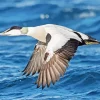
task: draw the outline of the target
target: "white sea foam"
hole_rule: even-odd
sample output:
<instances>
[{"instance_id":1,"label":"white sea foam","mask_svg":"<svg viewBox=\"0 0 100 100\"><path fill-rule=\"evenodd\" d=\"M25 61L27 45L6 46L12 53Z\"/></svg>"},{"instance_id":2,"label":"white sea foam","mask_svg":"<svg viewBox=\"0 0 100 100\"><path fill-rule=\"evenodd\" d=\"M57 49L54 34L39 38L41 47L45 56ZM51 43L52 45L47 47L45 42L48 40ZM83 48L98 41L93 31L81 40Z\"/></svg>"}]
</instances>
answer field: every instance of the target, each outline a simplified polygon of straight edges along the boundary
<instances>
[{"instance_id":1,"label":"white sea foam","mask_svg":"<svg viewBox=\"0 0 100 100\"><path fill-rule=\"evenodd\" d=\"M85 7L86 9L91 10L100 10L100 6L96 7L98 6L89 6Z\"/></svg>"},{"instance_id":2,"label":"white sea foam","mask_svg":"<svg viewBox=\"0 0 100 100\"><path fill-rule=\"evenodd\" d=\"M40 17L42 19L48 19L50 16L47 14L41 14Z\"/></svg>"},{"instance_id":3,"label":"white sea foam","mask_svg":"<svg viewBox=\"0 0 100 100\"><path fill-rule=\"evenodd\" d=\"M96 13L95 13L91 11L92 12L84 12L79 15L79 18L83 18L92 17L96 16Z\"/></svg>"},{"instance_id":4,"label":"white sea foam","mask_svg":"<svg viewBox=\"0 0 100 100\"><path fill-rule=\"evenodd\" d=\"M31 6L36 4L35 0L25 0L27 1L22 2L24 1L16 3L16 7L20 7L18 8L22 7Z\"/></svg>"}]
</instances>

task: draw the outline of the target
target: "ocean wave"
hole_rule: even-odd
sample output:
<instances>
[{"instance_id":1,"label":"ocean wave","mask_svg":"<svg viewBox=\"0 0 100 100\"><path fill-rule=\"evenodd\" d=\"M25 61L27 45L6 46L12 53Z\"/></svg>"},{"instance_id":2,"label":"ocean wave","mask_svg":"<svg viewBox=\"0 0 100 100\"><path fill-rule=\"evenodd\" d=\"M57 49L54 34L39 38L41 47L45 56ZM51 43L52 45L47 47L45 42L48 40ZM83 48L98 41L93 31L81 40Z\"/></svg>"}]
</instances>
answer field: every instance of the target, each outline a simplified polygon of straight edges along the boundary
<instances>
[{"instance_id":1,"label":"ocean wave","mask_svg":"<svg viewBox=\"0 0 100 100\"><path fill-rule=\"evenodd\" d=\"M92 72L89 71L85 72L86 70L83 72L82 72L81 68L80 71L73 71L66 73L67 74L63 76L65 77L62 77L60 81L57 85L58 88L64 86L63 88L67 88L66 89L71 87L76 88L83 87L87 88L89 86L93 86L93 84L95 89L96 85L95 87L96 84L99 85L99 78L100 80L99 75L100 75L98 70L98 72L95 71L95 72L90 71Z\"/></svg>"},{"instance_id":2,"label":"ocean wave","mask_svg":"<svg viewBox=\"0 0 100 100\"><path fill-rule=\"evenodd\" d=\"M36 5L36 1L32 0L27 0L29 1L23 1L16 3L16 5L15 6L19 8L22 7L24 7Z\"/></svg>"},{"instance_id":3,"label":"ocean wave","mask_svg":"<svg viewBox=\"0 0 100 100\"><path fill-rule=\"evenodd\" d=\"M88 12L90 13L84 12L80 14L79 17L80 18L84 18L91 17L95 17L97 15L93 12Z\"/></svg>"}]
</instances>

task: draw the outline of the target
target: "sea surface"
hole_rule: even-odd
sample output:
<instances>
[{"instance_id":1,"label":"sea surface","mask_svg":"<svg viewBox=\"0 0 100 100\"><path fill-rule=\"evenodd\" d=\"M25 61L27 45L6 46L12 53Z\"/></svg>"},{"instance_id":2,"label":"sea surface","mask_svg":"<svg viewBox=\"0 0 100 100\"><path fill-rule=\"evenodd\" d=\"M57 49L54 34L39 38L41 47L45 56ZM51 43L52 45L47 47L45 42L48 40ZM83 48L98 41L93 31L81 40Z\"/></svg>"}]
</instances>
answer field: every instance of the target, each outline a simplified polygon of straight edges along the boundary
<instances>
[{"instance_id":1,"label":"sea surface","mask_svg":"<svg viewBox=\"0 0 100 100\"><path fill-rule=\"evenodd\" d=\"M79 47L77 51L76 56L70 61L69 66L64 76L60 78L60 82L59 80L55 85L51 85L50 88L46 88L42 90L41 87L37 89L35 84L33 83L35 82L37 78L37 74L33 76L25 77L27 76L22 75L22 70L24 69L28 62L33 51L35 44L38 41L30 37L24 36L17 37L19 36L11 37L5 36L0 36L0 100L100 100L100 45L92 45ZM100 0L0 0L0 32L1 32L15 25L22 26L34 26L46 24L50 23L55 24L62 25L73 29L74 30L82 32L91 36L99 40L100 42Z\"/></svg>"}]
</instances>

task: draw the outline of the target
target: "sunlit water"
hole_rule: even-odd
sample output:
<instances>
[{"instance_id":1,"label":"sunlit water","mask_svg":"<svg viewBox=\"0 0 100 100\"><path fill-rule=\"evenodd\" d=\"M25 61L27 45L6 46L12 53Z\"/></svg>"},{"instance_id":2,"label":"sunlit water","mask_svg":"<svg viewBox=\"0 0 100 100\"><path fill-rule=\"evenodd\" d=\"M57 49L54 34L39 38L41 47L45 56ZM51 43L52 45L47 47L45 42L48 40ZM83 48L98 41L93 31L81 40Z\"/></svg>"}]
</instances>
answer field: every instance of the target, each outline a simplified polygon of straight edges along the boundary
<instances>
[{"instance_id":1,"label":"sunlit water","mask_svg":"<svg viewBox=\"0 0 100 100\"><path fill-rule=\"evenodd\" d=\"M22 75L22 71L25 67L33 51L34 46L37 41L33 39L30 37L23 36L17 37L7 37L0 36L0 100L100 100L100 45L95 45L79 47L77 51L76 55L71 61L67 70L67 71L63 77L61 77L60 81L55 84L56 85L51 85L50 88L45 88L43 91L41 88L37 89L35 84L33 83L37 80L37 75L33 76L26 77ZM50 23L62 25L87 34L100 40L100 0L0 0L0 30L1 32L6 29L14 25L25 26L33 26Z\"/></svg>"}]
</instances>

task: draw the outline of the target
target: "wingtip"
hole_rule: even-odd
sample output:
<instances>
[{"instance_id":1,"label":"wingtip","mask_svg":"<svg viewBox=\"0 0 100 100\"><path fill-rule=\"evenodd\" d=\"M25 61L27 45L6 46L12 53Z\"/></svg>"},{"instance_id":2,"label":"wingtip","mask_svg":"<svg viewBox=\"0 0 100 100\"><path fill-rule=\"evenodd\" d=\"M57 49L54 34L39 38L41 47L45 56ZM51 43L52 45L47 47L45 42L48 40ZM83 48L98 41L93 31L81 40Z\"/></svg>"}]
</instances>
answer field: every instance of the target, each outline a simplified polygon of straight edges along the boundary
<instances>
[{"instance_id":1,"label":"wingtip","mask_svg":"<svg viewBox=\"0 0 100 100\"><path fill-rule=\"evenodd\" d=\"M26 74L25 70L26 69L22 70L22 75L25 75Z\"/></svg>"},{"instance_id":2,"label":"wingtip","mask_svg":"<svg viewBox=\"0 0 100 100\"><path fill-rule=\"evenodd\" d=\"M30 75L30 73L22 72L23 74L21 75L26 75L26 77Z\"/></svg>"},{"instance_id":3,"label":"wingtip","mask_svg":"<svg viewBox=\"0 0 100 100\"><path fill-rule=\"evenodd\" d=\"M25 70L22 70L23 73Z\"/></svg>"},{"instance_id":4,"label":"wingtip","mask_svg":"<svg viewBox=\"0 0 100 100\"><path fill-rule=\"evenodd\" d=\"M41 87L37 85L37 88Z\"/></svg>"},{"instance_id":5,"label":"wingtip","mask_svg":"<svg viewBox=\"0 0 100 100\"><path fill-rule=\"evenodd\" d=\"M35 84L37 84L37 88L38 88L42 85L39 85L36 81Z\"/></svg>"},{"instance_id":6,"label":"wingtip","mask_svg":"<svg viewBox=\"0 0 100 100\"><path fill-rule=\"evenodd\" d=\"M55 82L52 82L53 85L55 85Z\"/></svg>"},{"instance_id":7,"label":"wingtip","mask_svg":"<svg viewBox=\"0 0 100 100\"><path fill-rule=\"evenodd\" d=\"M42 91L45 87L46 86L42 86Z\"/></svg>"},{"instance_id":8,"label":"wingtip","mask_svg":"<svg viewBox=\"0 0 100 100\"><path fill-rule=\"evenodd\" d=\"M27 74L25 75L28 76L31 74L29 73Z\"/></svg>"},{"instance_id":9,"label":"wingtip","mask_svg":"<svg viewBox=\"0 0 100 100\"><path fill-rule=\"evenodd\" d=\"M50 86L50 84L47 84L48 89Z\"/></svg>"},{"instance_id":10,"label":"wingtip","mask_svg":"<svg viewBox=\"0 0 100 100\"><path fill-rule=\"evenodd\" d=\"M27 73L23 72L22 71L22 75L25 75Z\"/></svg>"}]
</instances>

